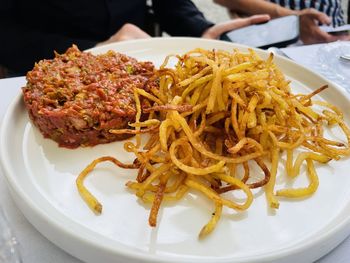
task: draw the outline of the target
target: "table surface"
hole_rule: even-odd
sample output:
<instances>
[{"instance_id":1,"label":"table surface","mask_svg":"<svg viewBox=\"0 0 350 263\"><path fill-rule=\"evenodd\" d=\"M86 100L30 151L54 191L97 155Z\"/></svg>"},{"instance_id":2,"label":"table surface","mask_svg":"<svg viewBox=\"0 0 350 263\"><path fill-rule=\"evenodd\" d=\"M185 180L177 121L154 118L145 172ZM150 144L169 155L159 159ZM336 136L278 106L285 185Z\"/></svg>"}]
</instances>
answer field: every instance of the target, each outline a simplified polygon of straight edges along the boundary
<instances>
[{"instance_id":1,"label":"table surface","mask_svg":"<svg viewBox=\"0 0 350 263\"><path fill-rule=\"evenodd\" d=\"M19 247L24 263L58 263L62 262L69 263L79 263L81 261L68 254L52 243L37 231L26 219L14 203L6 186L5 179L1 170L0 173L0 204L3 209L4 210L11 227L19 243ZM8 106L13 100L16 95L20 92L20 88L24 85L25 81L24 77L1 79L0 82L0 106L0 120L2 120ZM320 263L341 263L350 262L350 236L345 241L327 255L316 262ZM305 65L309 65L310 61L298 61Z\"/></svg>"}]
</instances>

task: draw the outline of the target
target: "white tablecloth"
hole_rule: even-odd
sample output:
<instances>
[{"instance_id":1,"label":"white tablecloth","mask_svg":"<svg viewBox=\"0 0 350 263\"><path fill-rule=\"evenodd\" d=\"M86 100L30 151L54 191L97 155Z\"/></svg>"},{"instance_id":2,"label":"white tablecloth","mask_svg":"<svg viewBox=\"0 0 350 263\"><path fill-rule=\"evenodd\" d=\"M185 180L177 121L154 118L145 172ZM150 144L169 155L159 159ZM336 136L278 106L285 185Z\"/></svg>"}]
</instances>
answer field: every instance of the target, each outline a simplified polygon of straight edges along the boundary
<instances>
[{"instance_id":1,"label":"white tablecloth","mask_svg":"<svg viewBox=\"0 0 350 263\"><path fill-rule=\"evenodd\" d=\"M15 205L6 187L5 180L1 171L0 174L0 204L4 209L11 226L20 244L20 251L24 263L77 263L81 261L71 256L56 246L38 232L25 218ZM20 92L20 87L24 86L25 80L23 77L0 80L0 119L2 119L8 106L16 95ZM319 260L318 263L341 263L350 262L350 237L327 255ZM308 64L306 60L304 64Z\"/></svg>"}]
</instances>

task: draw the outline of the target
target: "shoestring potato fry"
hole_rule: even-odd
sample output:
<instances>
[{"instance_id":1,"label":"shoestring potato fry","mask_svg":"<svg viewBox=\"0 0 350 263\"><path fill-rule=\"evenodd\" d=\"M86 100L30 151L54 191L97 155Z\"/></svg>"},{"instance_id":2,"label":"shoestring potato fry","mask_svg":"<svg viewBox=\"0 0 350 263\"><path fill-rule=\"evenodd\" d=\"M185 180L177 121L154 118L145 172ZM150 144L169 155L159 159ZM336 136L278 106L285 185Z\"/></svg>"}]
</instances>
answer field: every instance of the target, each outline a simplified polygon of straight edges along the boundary
<instances>
[{"instance_id":1,"label":"shoestring potato fry","mask_svg":"<svg viewBox=\"0 0 350 263\"><path fill-rule=\"evenodd\" d=\"M136 88L134 94L137 111L136 121L130 124L130 130L110 130L111 133L128 133L136 134L136 143L129 141L124 144L125 151L134 153L136 158L133 164L124 164L112 157L102 157L94 161L82 171L77 180L78 189L87 204L97 213L101 213L102 206L83 184L83 180L99 162L110 161L123 168L138 169L136 180L126 184L143 202L151 204L149 219L150 226L156 226L158 212L161 204L171 201L178 201L191 191L195 194L199 192L213 202L215 209L210 220L204 226L199 234L199 238L203 238L213 231L221 216L224 206L239 212L248 209L254 200L252 188L263 188L268 206L276 210L279 206L279 197L290 198L308 197L316 191L319 183L315 163L326 163L350 154L350 130L344 122L342 112L335 106L323 101L314 100L314 96L323 91L327 86L322 87L309 94L292 94L290 83L274 63L272 54L264 61L253 50L242 51L204 50L199 48L182 55L172 55L167 57L156 73L159 87L149 93ZM309 184L303 187L274 190L279 163L285 164L286 175L292 178L298 177L302 166L306 167ZM336 141L325 136L324 130L337 126L344 134L345 141ZM239 192L245 195L244 200L239 202L229 196L229 192ZM143 110L140 105L140 97L147 98L152 106ZM264 178L259 178L252 173L252 165L259 167ZM141 143L141 133L148 133L150 136L147 142ZM168 66L169 61L175 58L177 62L174 67ZM141 121L142 113L149 113L147 120ZM282 160L283 152L286 157Z\"/></svg>"}]
</instances>

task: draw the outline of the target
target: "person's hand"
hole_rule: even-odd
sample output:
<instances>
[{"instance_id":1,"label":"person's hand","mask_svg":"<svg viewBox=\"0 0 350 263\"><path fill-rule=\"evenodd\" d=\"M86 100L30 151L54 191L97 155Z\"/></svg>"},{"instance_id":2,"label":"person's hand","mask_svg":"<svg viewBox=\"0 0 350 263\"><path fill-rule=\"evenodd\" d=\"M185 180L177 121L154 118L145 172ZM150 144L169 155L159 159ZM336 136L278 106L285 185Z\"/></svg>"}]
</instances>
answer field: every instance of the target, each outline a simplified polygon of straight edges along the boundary
<instances>
[{"instance_id":1,"label":"person's hand","mask_svg":"<svg viewBox=\"0 0 350 263\"><path fill-rule=\"evenodd\" d=\"M216 39L220 37L220 35L226 32L231 31L236 29L254 24L266 22L266 21L270 20L270 16L268 15L255 15L245 18L239 18L216 24L209 28L204 32L202 36L203 38Z\"/></svg>"},{"instance_id":2,"label":"person's hand","mask_svg":"<svg viewBox=\"0 0 350 263\"><path fill-rule=\"evenodd\" d=\"M323 24L328 25L331 23L331 19L325 14L314 9L305 9L298 12L298 14L300 17L300 38L304 44L308 44L323 43L331 42L339 40L350 40L349 35L341 35L337 36L329 34L330 33L325 32L319 28L319 24Z\"/></svg>"},{"instance_id":3,"label":"person's hand","mask_svg":"<svg viewBox=\"0 0 350 263\"><path fill-rule=\"evenodd\" d=\"M115 42L136 39L148 38L152 37L138 27L132 24L127 23L123 25L121 29L120 29L106 41L98 43L96 46L99 46Z\"/></svg>"}]
</instances>

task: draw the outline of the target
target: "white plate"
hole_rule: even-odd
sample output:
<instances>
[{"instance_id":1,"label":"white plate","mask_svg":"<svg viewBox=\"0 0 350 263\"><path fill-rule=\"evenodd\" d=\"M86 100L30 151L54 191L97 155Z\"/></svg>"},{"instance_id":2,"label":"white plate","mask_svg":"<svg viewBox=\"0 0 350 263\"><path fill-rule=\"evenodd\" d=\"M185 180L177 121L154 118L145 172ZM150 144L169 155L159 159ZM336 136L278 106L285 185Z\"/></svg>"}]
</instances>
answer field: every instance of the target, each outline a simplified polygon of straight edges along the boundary
<instances>
[{"instance_id":1,"label":"white plate","mask_svg":"<svg viewBox=\"0 0 350 263\"><path fill-rule=\"evenodd\" d=\"M30 124L20 94L9 108L4 119L1 134L1 163L4 169L9 186L17 204L27 218L40 232L57 245L73 255L87 262L298 262L310 262L324 255L342 241L350 233L350 177L348 173L350 166L348 159L317 167L320 178L320 185L317 193L308 199L296 201L281 200L280 209L274 214L268 211L264 194L259 190L252 205L246 212L239 214L226 210L214 233L201 242L197 240L198 233L203 225L208 221L213 208L210 202L203 196L191 194L178 203L165 206L161 211L157 229L151 229L148 225L149 208L138 201L124 186L125 182L136 177L133 172L122 170L107 164L100 165L93 176L88 178L87 185L103 204L104 208L102 215L97 216L92 213L82 200L76 190L75 181L77 175L92 159L105 155L111 155L125 161L130 158L122 149L123 141L89 148L73 150L58 148L56 143L42 137L40 133ZM92 50L96 54L111 49L125 53L141 60L151 60L158 66L167 54L180 54L197 47L232 50L233 47L245 49L245 47L225 42L208 40L185 38L162 38L118 43ZM282 57L276 57L276 62L292 82L293 89L307 93L328 82L326 79ZM348 112L350 97L338 87L329 82L331 88L322 93L322 97L330 102L339 106L345 113L346 122L350 123ZM260 56L266 57L267 53L258 49ZM277 187L281 186L282 180L277 180ZM305 178L299 183L307 183Z\"/></svg>"}]
</instances>

